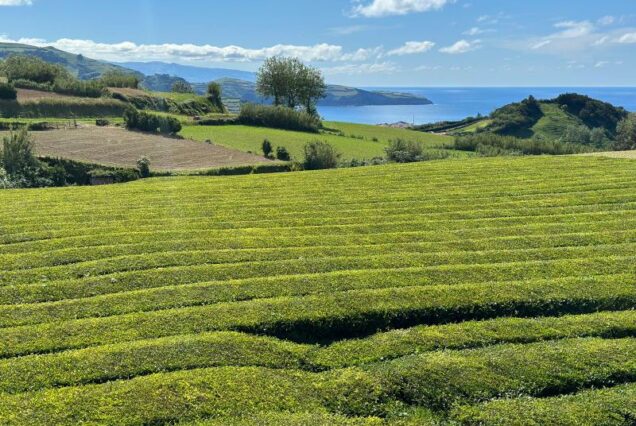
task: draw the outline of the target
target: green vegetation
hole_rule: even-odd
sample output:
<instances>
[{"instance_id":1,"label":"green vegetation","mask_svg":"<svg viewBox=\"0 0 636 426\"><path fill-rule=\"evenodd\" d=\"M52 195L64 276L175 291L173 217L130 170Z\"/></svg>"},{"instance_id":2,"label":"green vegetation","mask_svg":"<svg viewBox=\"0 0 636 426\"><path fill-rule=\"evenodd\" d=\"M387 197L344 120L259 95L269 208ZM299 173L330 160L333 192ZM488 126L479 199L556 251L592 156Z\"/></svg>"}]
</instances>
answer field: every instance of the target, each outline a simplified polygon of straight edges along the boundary
<instances>
[{"instance_id":1,"label":"green vegetation","mask_svg":"<svg viewBox=\"0 0 636 426\"><path fill-rule=\"evenodd\" d=\"M331 169L337 167L341 156L332 146L327 143L319 141L313 141L304 146L304 155L303 168L306 170L310 170Z\"/></svg>"},{"instance_id":2,"label":"green vegetation","mask_svg":"<svg viewBox=\"0 0 636 426\"><path fill-rule=\"evenodd\" d=\"M269 139L275 151L278 147L285 147L292 158L298 161L302 161L306 144L315 140L320 140L328 143L341 153L343 161L360 160L370 160L376 157L384 157L386 148L391 140L398 139L421 142L425 148L425 152L446 152L443 147L453 142L451 137L401 129L345 123L323 122L324 129L321 134L316 134L260 127L233 125L207 126L194 126L186 125L180 134L185 137L204 142L208 140L214 143L247 152L261 153L263 139ZM448 153L454 156L466 156L464 152L448 150Z\"/></svg>"},{"instance_id":3,"label":"green vegetation","mask_svg":"<svg viewBox=\"0 0 636 426\"><path fill-rule=\"evenodd\" d=\"M423 157L423 145L419 142L408 141L401 139L392 140L386 150L388 160L399 163L405 163L422 161Z\"/></svg>"},{"instance_id":4,"label":"green vegetation","mask_svg":"<svg viewBox=\"0 0 636 426\"><path fill-rule=\"evenodd\" d=\"M158 133L169 135L174 135L181 131L182 126L178 119L168 116L164 116L140 112L135 109L129 108L124 114L124 120L126 128L130 130L138 130L147 132Z\"/></svg>"},{"instance_id":5,"label":"green vegetation","mask_svg":"<svg viewBox=\"0 0 636 426\"><path fill-rule=\"evenodd\" d=\"M100 423L137 424L387 424L526 424L532 421L551 424L630 424L633 417L636 348L635 223L634 161L575 156L563 157L475 159L260 176L152 178L120 186L2 191L0 201L0 417L8 425Z\"/></svg>"},{"instance_id":6,"label":"green vegetation","mask_svg":"<svg viewBox=\"0 0 636 426\"><path fill-rule=\"evenodd\" d=\"M177 93L194 93L194 90L190 84L184 81L181 80L177 80L171 87L171 91Z\"/></svg>"},{"instance_id":7,"label":"green vegetation","mask_svg":"<svg viewBox=\"0 0 636 426\"><path fill-rule=\"evenodd\" d=\"M548 141L536 139L522 139L509 136L503 136L487 133L477 133L468 135L457 137L453 146L456 150L475 152L482 156L519 155L563 155L580 153L591 151L582 144L569 143L557 141Z\"/></svg>"},{"instance_id":8,"label":"green vegetation","mask_svg":"<svg viewBox=\"0 0 636 426\"><path fill-rule=\"evenodd\" d=\"M315 116L286 107L280 106L270 106L251 104L247 104L242 106L238 119L239 123L246 125L288 130L317 133L321 126L320 120Z\"/></svg>"},{"instance_id":9,"label":"green vegetation","mask_svg":"<svg viewBox=\"0 0 636 426\"><path fill-rule=\"evenodd\" d=\"M615 149L620 150L631 150L636 149L636 114L630 114L629 116L620 122L617 127L617 138L615 146Z\"/></svg>"},{"instance_id":10,"label":"green vegetation","mask_svg":"<svg viewBox=\"0 0 636 426\"><path fill-rule=\"evenodd\" d=\"M42 118L47 121L56 118L95 117L121 117L125 110L130 106L118 100L103 98L98 99L69 97L64 99L52 98L44 98L39 100L27 101L19 103L14 101L0 101L0 115L5 118L17 118L21 119L30 118Z\"/></svg>"},{"instance_id":11,"label":"green vegetation","mask_svg":"<svg viewBox=\"0 0 636 426\"><path fill-rule=\"evenodd\" d=\"M101 76L100 80L102 84L106 87L119 88L127 88L138 89L140 81L139 77L135 74L122 71L115 70L111 70L106 72Z\"/></svg>"},{"instance_id":12,"label":"green vegetation","mask_svg":"<svg viewBox=\"0 0 636 426\"><path fill-rule=\"evenodd\" d=\"M6 100L15 101L17 98L17 92L12 84L8 83L0 83L0 100Z\"/></svg>"}]
</instances>

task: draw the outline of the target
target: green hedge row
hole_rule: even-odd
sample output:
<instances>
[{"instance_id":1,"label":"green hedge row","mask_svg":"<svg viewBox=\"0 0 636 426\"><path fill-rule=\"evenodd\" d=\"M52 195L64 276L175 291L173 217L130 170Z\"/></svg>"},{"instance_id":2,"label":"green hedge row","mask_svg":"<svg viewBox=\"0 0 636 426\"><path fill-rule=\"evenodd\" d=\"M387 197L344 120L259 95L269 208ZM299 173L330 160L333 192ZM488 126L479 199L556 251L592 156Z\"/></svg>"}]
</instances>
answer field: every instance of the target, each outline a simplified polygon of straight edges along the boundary
<instances>
[{"instance_id":1,"label":"green hedge row","mask_svg":"<svg viewBox=\"0 0 636 426\"><path fill-rule=\"evenodd\" d=\"M301 255L306 249L318 251L341 247L345 253L349 247L358 247L364 251L372 245L377 250L399 250L404 249L409 252L425 250L429 253L472 252L491 250L495 247L504 250L524 250L546 248L603 245L615 243L636 241L636 230L614 231L610 229L604 231L573 234L501 237L474 239L417 242L417 237L426 235L379 234L362 239L354 237L326 237L319 240L312 238L278 238L273 241L263 241L263 247L247 247L232 240L233 249L255 254L254 260L258 260L259 251L267 253L278 248L285 252L296 248ZM0 271L4 271L50 267L58 265L68 265L117 257L191 251L201 251L218 252L221 260L226 254L228 240L220 240L198 234L187 239L158 240L154 242L141 242L130 245L107 245L83 248L60 249L44 253L0 254ZM407 241L410 235L413 242Z\"/></svg>"},{"instance_id":2,"label":"green hedge row","mask_svg":"<svg viewBox=\"0 0 636 426\"><path fill-rule=\"evenodd\" d=\"M0 101L0 116L7 118L13 118L17 117L26 118L37 118L41 117L60 118L89 117L115 117L122 116L127 107L126 103L111 99L59 99L52 98L35 101L28 101L20 103L13 101Z\"/></svg>"},{"instance_id":3,"label":"green hedge row","mask_svg":"<svg viewBox=\"0 0 636 426\"><path fill-rule=\"evenodd\" d=\"M636 250L636 241L627 240L623 243L550 248L474 251L430 252L426 244L381 245L332 247L230 250L204 250L156 253L108 258L66 265L6 271L0 277L0 285L14 285L36 283L44 279L52 281L73 279L79 277L109 275L116 273L173 267L186 267L207 264L212 269L218 269L219 277L239 278L248 277L249 269L260 272L261 276L282 274L281 268L298 273L327 270L339 264L346 269L350 263L360 269L377 266L389 268L422 267L431 267L445 265L469 265L557 260L575 258L590 258L606 256L628 256ZM400 253L401 257L396 259L396 253Z\"/></svg>"},{"instance_id":4,"label":"green hedge row","mask_svg":"<svg viewBox=\"0 0 636 426\"><path fill-rule=\"evenodd\" d=\"M286 297L190 307L101 318L84 319L12 328L0 329L0 357L6 357L55 351L166 336L214 331L231 330L270 335L298 341L329 341L366 334L390 327L403 328L419 324L437 324L463 320L492 318L509 315L530 317L540 315L552 315L630 309L636 301L636 289L629 277L612 281L612 286L593 281L532 282L421 287L392 288L321 294L302 297Z\"/></svg>"},{"instance_id":5,"label":"green hedge row","mask_svg":"<svg viewBox=\"0 0 636 426\"><path fill-rule=\"evenodd\" d=\"M322 413L330 412L348 416L380 416L389 414L405 404L414 403L441 410L451 409L453 404L468 404L499 397L547 396L633 380L636 376L636 340L571 339L561 341L536 343L525 345L505 345L475 350L435 352L368 366L363 369L354 368L323 373L306 373L295 371L248 367L225 367L166 373L97 385L89 385L0 396L0 416L6 424L75 424L79 423L134 424L171 423L180 420L195 420L202 417L212 418L243 417L265 412ZM634 397L629 395L623 400L628 402Z\"/></svg>"},{"instance_id":6,"label":"green hedge row","mask_svg":"<svg viewBox=\"0 0 636 426\"><path fill-rule=\"evenodd\" d=\"M636 336L636 311L623 311L571 316L529 319L517 318L500 318L492 320L436 326L423 326L377 334L366 339L339 342L327 347L317 347L291 343L267 337L260 337L231 332L215 332L131 342L63 352L55 354L28 356L0 361L0 393L16 393L47 388L95 383L175 370L222 366L260 366L272 368L303 369L317 370L344 367L389 360L409 355L443 349L461 349L507 343L530 343L545 340L597 336L609 338Z\"/></svg>"},{"instance_id":7,"label":"green hedge row","mask_svg":"<svg viewBox=\"0 0 636 426\"><path fill-rule=\"evenodd\" d=\"M469 407L459 407L452 412L452 419L462 425L482 425L486 424L499 425L527 424L563 426L633 426L636 421L636 384L629 384L604 389L588 390L573 395L545 398L529 398L505 399Z\"/></svg>"},{"instance_id":8,"label":"green hedge row","mask_svg":"<svg viewBox=\"0 0 636 426\"><path fill-rule=\"evenodd\" d=\"M308 364L324 368L337 368L389 360L418 353L444 349L460 349L492 345L503 343L528 343L537 341L577 337L598 336L609 338L636 336L636 311L621 311L597 313L585 315L568 315L561 317L517 318L500 318L483 321L475 321L435 326L419 326L402 330L396 330L378 334L362 339L337 342L327 347L311 352Z\"/></svg>"}]
</instances>

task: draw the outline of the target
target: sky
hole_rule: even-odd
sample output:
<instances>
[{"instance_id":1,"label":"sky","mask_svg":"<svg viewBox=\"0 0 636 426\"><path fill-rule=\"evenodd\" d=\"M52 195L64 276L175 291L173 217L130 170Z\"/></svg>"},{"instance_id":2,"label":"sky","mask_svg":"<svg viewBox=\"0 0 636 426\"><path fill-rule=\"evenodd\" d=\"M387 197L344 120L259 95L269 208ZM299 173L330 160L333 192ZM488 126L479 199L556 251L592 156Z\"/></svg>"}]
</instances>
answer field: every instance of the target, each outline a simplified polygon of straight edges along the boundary
<instances>
[{"instance_id":1,"label":"sky","mask_svg":"<svg viewBox=\"0 0 636 426\"><path fill-rule=\"evenodd\" d=\"M294 56L322 70L328 82L366 87L377 86L405 87L422 86L636 86L636 0L259 0L114 0L104 1L70 0L0 0L0 41L50 46L92 58L116 62L154 60L206 67L219 67L256 71L267 56Z\"/></svg>"}]
</instances>

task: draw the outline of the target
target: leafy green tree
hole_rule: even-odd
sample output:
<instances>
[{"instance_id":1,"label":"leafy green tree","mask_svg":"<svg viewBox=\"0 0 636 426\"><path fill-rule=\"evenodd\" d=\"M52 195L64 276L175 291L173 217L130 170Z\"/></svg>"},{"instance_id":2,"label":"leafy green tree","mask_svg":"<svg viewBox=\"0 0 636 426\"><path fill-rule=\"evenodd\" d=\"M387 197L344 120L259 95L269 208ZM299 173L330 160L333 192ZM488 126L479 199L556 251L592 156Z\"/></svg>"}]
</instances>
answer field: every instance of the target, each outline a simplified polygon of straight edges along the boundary
<instances>
[{"instance_id":1,"label":"leafy green tree","mask_svg":"<svg viewBox=\"0 0 636 426\"><path fill-rule=\"evenodd\" d=\"M304 168L307 170L315 170L336 168L338 164L341 155L337 152L333 146L325 142L319 141L314 141L305 145L304 150Z\"/></svg>"},{"instance_id":2,"label":"leafy green tree","mask_svg":"<svg viewBox=\"0 0 636 426\"><path fill-rule=\"evenodd\" d=\"M1 165L11 179L32 179L36 174L41 165L34 154L34 142L31 136L25 128L23 128L17 132L12 132L10 135L3 138Z\"/></svg>"},{"instance_id":3,"label":"leafy green tree","mask_svg":"<svg viewBox=\"0 0 636 426\"><path fill-rule=\"evenodd\" d=\"M146 157L144 156L137 160L137 168L141 177L144 178L148 178L150 175L150 160Z\"/></svg>"},{"instance_id":4,"label":"leafy green tree","mask_svg":"<svg viewBox=\"0 0 636 426\"><path fill-rule=\"evenodd\" d=\"M215 82L210 82L207 87L207 98L210 103L216 108L218 112L224 112L225 110L222 99L222 89L219 83Z\"/></svg>"},{"instance_id":5,"label":"leafy green tree","mask_svg":"<svg viewBox=\"0 0 636 426\"><path fill-rule=\"evenodd\" d=\"M175 93L194 93L194 90L191 85L184 81L180 80L177 80L172 86L171 91Z\"/></svg>"},{"instance_id":6,"label":"leafy green tree","mask_svg":"<svg viewBox=\"0 0 636 426\"><path fill-rule=\"evenodd\" d=\"M636 114L630 114L628 117L618 123L617 132L616 142L614 148L618 150L632 150L636 149Z\"/></svg>"},{"instance_id":7,"label":"leafy green tree","mask_svg":"<svg viewBox=\"0 0 636 426\"><path fill-rule=\"evenodd\" d=\"M321 73L316 69L307 66L295 58L283 58L273 57L267 59L259 70L257 82L257 92L267 98L272 98L275 106L284 105L294 110L297 106L302 105L309 114L316 114L315 105L319 99L325 96L326 86Z\"/></svg>"}]
</instances>

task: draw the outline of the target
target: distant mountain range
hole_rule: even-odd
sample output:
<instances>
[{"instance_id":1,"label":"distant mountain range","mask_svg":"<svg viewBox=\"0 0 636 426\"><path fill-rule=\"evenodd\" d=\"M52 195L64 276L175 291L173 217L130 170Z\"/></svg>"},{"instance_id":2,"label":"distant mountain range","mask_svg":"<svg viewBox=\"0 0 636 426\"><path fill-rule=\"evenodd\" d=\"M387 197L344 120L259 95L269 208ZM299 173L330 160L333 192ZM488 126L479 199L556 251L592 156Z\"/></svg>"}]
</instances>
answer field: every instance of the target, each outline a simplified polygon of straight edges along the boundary
<instances>
[{"instance_id":1,"label":"distant mountain range","mask_svg":"<svg viewBox=\"0 0 636 426\"><path fill-rule=\"evenodd\" d=\"M171 63L157 62L128 62L118 64L124 67L143 73L144 75L165 74L180 77L191 83L206 83L224 78L230 78L256 82L256 73L238 70L222 68L208 68L192 66L188 66Z\"/></svg>"},{"instance_id":2,"label":"distant mountain range","mask_svg":"<svg viewBox=\"0 0 636 426\"><path fill-rule=\"evenodd\" d=\"M220 68L207 68L160 62L131 62L116 64L92 59L62 51L52 47L40 47L11 43L0 43L0 60L12 54L20 54L34 56L46 61L62 65L78 78L85 80L97 78L109 70L118 70L137 74L143 80L142 86L150 90L167 91L176 80L185 79L200 93L204 93L207 82L217 81L222 85L224 98L244 102L267 103L271 101L258 95L256 91L256 74L251 72ZM380 105L427 105L432 103L428 98L402 93L369 91L345 86L328 85L326 98L319 102L319 106L357 106Z\"/></svg>"},{"instance_id":3,"label":"distant mountain range","mask_svg":"<svg viewBox=\"0 0 636 426\"><path fill-rule=\"evenodd\" d=\"M28 45L11 43L0 43L0 59L3 59L13 54L19 54L37 57L48 62L58 64L63 66L79 79L86 80L97 78L109 70L118 70L131 72L131 70L117 65L84 57L83 55L76 55L51 47L37 47Z\"/></svg>"}]
</instances>

